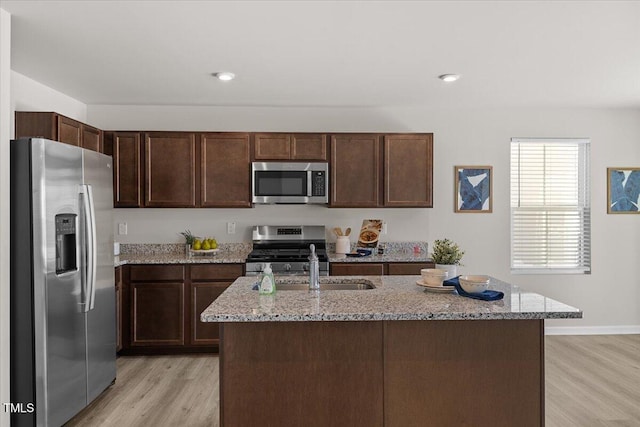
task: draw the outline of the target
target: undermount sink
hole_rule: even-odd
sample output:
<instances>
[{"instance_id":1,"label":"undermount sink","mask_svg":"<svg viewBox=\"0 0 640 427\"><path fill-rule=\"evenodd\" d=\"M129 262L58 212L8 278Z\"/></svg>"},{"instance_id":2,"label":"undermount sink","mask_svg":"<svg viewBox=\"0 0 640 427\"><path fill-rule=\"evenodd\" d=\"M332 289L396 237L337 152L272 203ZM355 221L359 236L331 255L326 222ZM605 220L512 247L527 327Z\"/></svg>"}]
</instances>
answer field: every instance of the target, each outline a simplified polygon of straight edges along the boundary
<instances>
[{"instance_id":1,"label":"undermount sink","mask_svg":"<svg viewBox=\"0 0 640 427\"><path fill-rule=\"evenodd\" d=\"M321 291L324 290L369 290L375 288L371 282L360 280L359 281L337 282L321 282L319 286ZM276 291L283 291L309 290L309 282L280 282L276 279ZM254 290L258 290L258 284L255 284L252 289Z\"/></svg>"}]
</instances>

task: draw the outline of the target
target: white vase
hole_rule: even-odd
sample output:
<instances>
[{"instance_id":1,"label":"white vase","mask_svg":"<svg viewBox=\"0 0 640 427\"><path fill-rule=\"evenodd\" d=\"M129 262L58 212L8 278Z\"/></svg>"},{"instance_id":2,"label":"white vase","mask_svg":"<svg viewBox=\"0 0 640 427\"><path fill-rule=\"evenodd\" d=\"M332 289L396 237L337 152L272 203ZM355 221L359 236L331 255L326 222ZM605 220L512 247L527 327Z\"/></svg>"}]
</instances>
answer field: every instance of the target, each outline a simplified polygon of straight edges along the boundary
<instances>
[{"instance_id":1,"label":"white vase","mask_svg":"<svg viewBox=\"0 0 640 427\"><path fill-rule=\"evenodd\" d=\"M447 279L451 279L452 278L457 277L457 265L436 264L436 268L445 270L448 272Z\"/></svg>"}]
</instances>

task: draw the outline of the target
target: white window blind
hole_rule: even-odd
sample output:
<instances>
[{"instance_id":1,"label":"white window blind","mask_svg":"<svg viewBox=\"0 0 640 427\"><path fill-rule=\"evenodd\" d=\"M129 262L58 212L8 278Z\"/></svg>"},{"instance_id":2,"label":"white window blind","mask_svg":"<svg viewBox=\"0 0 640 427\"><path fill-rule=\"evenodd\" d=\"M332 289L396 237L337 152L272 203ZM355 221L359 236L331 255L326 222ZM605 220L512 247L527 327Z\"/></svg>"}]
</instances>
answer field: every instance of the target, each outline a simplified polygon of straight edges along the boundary
<instances>
[{"instance_id":1,"label":"white window blind","mask_svg":"<svg viewBox=\"0 0 640 427\"><path fill-rule=\"evenodd\" d=\"M590 273L591 250L590 235L589 139L558 139L512 138L511 144L511 273Z\"/></svg>"}]
</instances>

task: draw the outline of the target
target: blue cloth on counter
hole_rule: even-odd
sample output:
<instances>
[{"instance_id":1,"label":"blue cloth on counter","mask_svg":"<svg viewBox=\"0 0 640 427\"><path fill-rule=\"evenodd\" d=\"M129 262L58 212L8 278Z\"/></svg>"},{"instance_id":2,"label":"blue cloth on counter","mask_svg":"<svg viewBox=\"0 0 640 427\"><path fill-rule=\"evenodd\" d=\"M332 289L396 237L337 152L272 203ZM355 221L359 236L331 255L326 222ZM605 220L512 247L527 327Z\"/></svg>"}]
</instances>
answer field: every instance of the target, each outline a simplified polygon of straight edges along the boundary
<instances>
[{"instance_id":1,"label":"blue cloth on counter","mask_svg":"<svg viewBox=\"0 0 640 427\"><path fill-rule=\"evenodd\" d=\"M459 276L444 281L442 286L454 286L459 295L471 298L476 299L487 301L494 301L503 299L504 293L500 291L486 290L480 293L469 293L465 291L461 286L459 282Z\"/></svg>"}]
</instances>

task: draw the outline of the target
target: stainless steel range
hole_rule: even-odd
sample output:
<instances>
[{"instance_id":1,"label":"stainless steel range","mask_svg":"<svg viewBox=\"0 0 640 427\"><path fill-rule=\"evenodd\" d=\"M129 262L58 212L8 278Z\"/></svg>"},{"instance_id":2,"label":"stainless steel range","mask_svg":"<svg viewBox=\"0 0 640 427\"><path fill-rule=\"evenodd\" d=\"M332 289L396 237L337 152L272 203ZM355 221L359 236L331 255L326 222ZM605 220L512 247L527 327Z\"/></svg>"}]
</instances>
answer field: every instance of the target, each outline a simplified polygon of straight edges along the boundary
<instances>
[{"instance_id":1,"label":"stainless steel range","mask_svg":"<svg viewBox=\"0 0 640 427\"><path fill-rule=\"evenodd\" d=\"M273 273L277 275L308 275L309 266L310 244L314 244L319 261L319 274L326 277L329 273L329 264L326 249L325 226L254 226L253 231L253 249L246 259L246 275L250 276L261 274L266 263L271 263Z\"/></svg>"}]
</instances>

